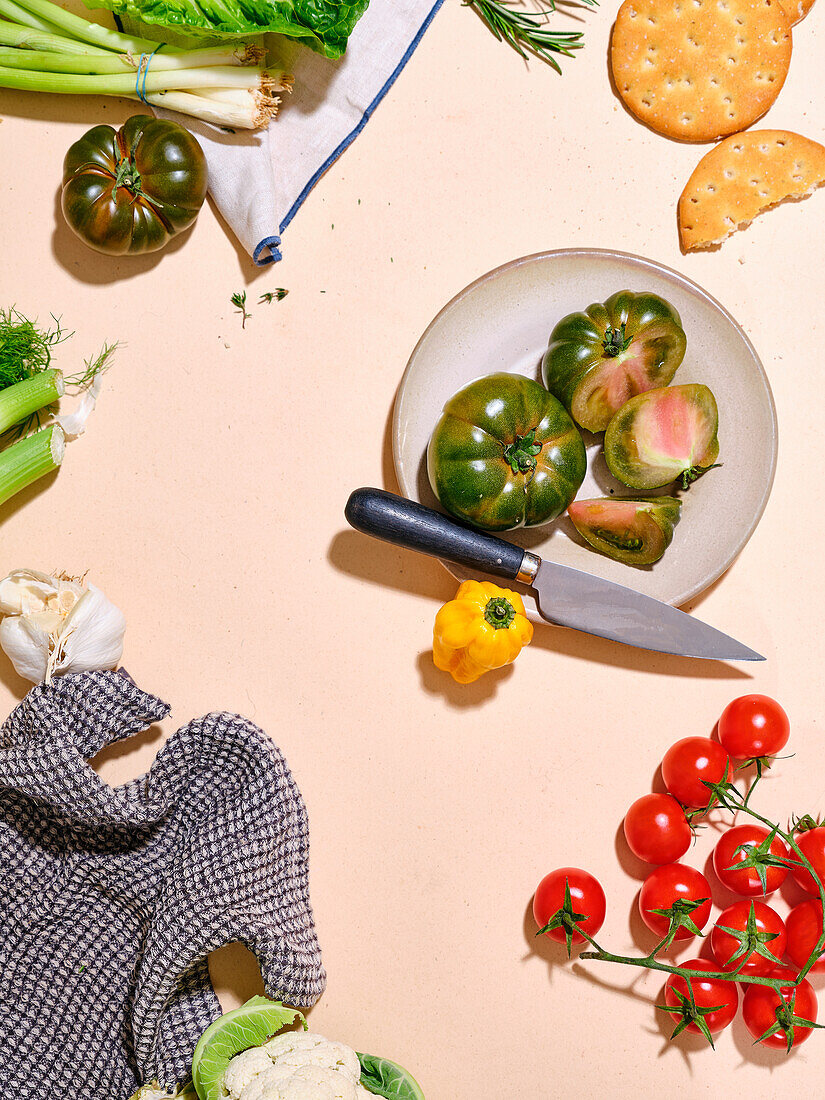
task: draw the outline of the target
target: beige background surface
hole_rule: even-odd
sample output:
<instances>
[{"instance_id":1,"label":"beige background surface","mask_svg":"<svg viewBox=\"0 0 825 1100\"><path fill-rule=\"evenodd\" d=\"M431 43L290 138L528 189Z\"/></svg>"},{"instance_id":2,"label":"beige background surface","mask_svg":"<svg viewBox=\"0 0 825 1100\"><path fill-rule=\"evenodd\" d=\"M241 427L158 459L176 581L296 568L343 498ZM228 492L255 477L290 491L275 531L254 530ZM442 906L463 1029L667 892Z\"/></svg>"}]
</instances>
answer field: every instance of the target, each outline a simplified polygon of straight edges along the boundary
<instances>
[{"instance_id":1,"label":"beige background surface","mask_svg":"<svg viewBox=\"0 0 825 1100\"><path fill-rule=\"evenodd\" d=\"M752 1052L740 1022L713 1053L685 1040L668 1048L651 1006L661 988L603 968L584 974L535 946L527 908L538 878L560 864L584 865L604 881L610 904L604 939L628 949L641 932L630 913L640 876L615 838L626 805L646 791L665 747L678 736L708 732L728 699L753 689L777 694L792 715L796 758L781 765L766 787L762 805L779 815L825 808L821 742L822 485L825 195L781 207L710 255L680 256L674 204L701 151L660 139L633 121L610 92L605 61L613 4L586 16L587 47L561 78L537 63L528 70L455 0L448 1L412 62L359 140L319 186L285 236L283 264L255 271L207 209L187 241L154 259L116 262L96 257L72 239L55 210L63 151L89 124L126 119L130 105L0 93L0 300L33 314L60 313L77 334L64 356L68 368L107 339L124 341L87 438L72 446L58 479L4 512L0 572L18 566L85 571L125 610L129 624L125 665L141 684L171 701L177 723L214 708L242 710L267 729L286 753L309 805L312 842L312 895L329 977L328 991L310 1018L313 1028L409 1065L432 1100L659 1094L779 1096L820 1081L825 1039L815 1037L792 1058ZM650 255L697 279L737 316L759 349L775 388L782 449L774 495L759 530L730 573L695 605L702 617L767 653L768 663L748 672L649 655L546 628L511 671L462 689L433 669L428 652L433 613L454 587L439 565L346 532L341 509L352 486L392 483L387 428L395 388L416 338L445 300L480 273L520 254L573 244L611 247ZM817 9L795 32L795 54L787 85L765 123L825 139L821 110L825 11ZM117 781L148 767L167 728L101 761L102 774ZM254 970L237 950L217 962L216 979L228 1005L255 990ZM228 298L247 284L250 300L279 285L291 292L282 304L255 308L244 332ZM2 664L0 706L7 711L26 689Z\"/></svg>"}]
</instances>

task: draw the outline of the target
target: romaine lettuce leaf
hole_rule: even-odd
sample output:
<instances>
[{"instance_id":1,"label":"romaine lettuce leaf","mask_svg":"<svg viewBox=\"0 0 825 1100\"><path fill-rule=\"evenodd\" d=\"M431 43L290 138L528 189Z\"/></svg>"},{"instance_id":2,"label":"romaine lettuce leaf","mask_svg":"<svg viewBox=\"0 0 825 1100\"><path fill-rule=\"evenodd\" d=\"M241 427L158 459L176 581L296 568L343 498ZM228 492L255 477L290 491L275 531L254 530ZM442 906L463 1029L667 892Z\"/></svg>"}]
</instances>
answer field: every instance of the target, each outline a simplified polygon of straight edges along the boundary
<instances>
[{"instance_id":1,"label":"romaine lettuce leaf","mask_svg":"<svg viewBox=\"0 0 825 1100\"><path fill-rule=\"evenodd\" d=\"M83 0L89 8L105 8L124 19L137 19L157 29L150 36L162 38L162 29L167 28L178 34L215 38L256 35L267 32L281 34L295 39L330 58L338 58L344 53L347 41L355 25L368 6L369 0Z\"/></svg>"}]
</instances>

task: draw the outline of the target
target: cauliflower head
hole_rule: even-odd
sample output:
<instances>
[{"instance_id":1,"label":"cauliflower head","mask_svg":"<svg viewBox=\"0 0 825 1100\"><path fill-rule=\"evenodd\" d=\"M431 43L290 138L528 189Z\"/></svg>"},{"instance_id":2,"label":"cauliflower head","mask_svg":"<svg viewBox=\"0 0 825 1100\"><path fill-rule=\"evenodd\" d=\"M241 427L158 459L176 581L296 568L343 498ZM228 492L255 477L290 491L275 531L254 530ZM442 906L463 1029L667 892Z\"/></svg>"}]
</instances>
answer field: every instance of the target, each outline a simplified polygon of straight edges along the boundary
<instances>
[{"instance_id":1,"label":"cauliflower head","mask_svg":"<svg viewBox=\"0 0 825 1100\"><path fill-rule=\"evenodd\" d=\"M318 1034L303 1032L288 1032L277 1036L260 1047L252 1048L237 1055L230 1061L223 1078L223 1093L227 1100L362 1100L373 1095L360 1085L361 1068L358 1057L352 1049L341 1043L330 1041Z\"/></svg>"}]
</instances>

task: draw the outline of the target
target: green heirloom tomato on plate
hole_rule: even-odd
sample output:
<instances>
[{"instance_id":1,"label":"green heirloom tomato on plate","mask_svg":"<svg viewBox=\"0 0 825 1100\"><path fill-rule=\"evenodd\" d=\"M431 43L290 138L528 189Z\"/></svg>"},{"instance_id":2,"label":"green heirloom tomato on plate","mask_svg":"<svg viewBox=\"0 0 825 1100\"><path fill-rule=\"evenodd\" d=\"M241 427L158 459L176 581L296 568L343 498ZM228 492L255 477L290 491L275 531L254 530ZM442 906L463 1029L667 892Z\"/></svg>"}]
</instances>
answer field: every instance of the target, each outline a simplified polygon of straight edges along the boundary
<instances>
[{"instance_id":1,"label":"green heirloom tomato on plate","mask_svg":"<svg viewBox=\"0 0 825 1100\"><path fill-rule=\"evenodd\" d=\"M667 485L680 477L684 489L714 465L719 454L717 405L713 394L707 386L698 383L651 390L632 399L619 410L610 422L605 435L604 453L608 469L619 481L633 489L648 490Z\"/></svg>"},{"instance_id":2,"label":"green heirloom tomato on plate","mask_svg":"<svg viewBox=\"0 0 825 1100\"><path fill-rule=\"evenodd\" d=\"M579 533L592 547L617 561L631 565L649 565L659 560L672 540L674 527L680 521L681 501L668 495L644 500L606 498L577 501L568 506L568 515Z\"/></svg>"},{"instance_id":3,"label":"green heirloom tomato on plate","mask_svg":"<svg viewBox=\"0 0 825 1100\"><path fill-rule=\"evenodd\" d=\"M574 499L586 473L586 453L580 433L562 405L538 383L524 376L497 372L470 383L449 400L429 442L427 456L430 484L443 507L454 516L484 530L501 531L546 523L560 515Z\"/></svg>"},{"instance_id":4,"label":"green heirloom tomato on plate","mask_svg":"<svg viewBox=\"0 0 825 1100\"><path fill-rule=\"evenodd\" d=\"M573 313L562 319L553 330L542 364L544 384L558 398L580 426L592 432L604 431L615 412L633 396L669 383L684 358L686 339L678 312L669 302L651 293L635 293L624 289L603 302L590 305L585 312Z\"/></svg>"},{"instance_id":5,"label":"green heirloom tomato on plate","mask_svg":"<svg viewBox=\"0 0 825 1100\"><path fill-rule=\"evenodd\" d=\"M132 116L118 132L108 125L95 126L70 147L64 161L62 209L69 227L92 249L112 255L147 253L161 248L176 234L194 222L206 197L208 179L206 161L199 142L188 130L174 122L148 116Z\"/></svg>"}]
</instances>

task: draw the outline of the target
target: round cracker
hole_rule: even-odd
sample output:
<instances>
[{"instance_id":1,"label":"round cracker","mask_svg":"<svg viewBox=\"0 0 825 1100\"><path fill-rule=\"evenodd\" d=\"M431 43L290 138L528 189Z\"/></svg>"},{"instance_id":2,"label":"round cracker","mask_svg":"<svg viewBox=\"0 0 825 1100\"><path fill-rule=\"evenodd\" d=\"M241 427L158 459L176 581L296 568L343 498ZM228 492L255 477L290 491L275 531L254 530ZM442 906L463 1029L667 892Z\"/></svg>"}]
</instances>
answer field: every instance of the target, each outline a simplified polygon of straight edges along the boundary
<instances>
[{"instance_id":1,"label":"round cracker","mask_svg":"<svg viewBox=\"0 0 825 1100\"><path fill-rule=\"evenodd\" d=\"M804 198L825 182L825 146L792 132L776 130L754 130L728 137L704 156L692 174L679 200L678 213L680 240L685 251L711 247L746 225L760 213L783 200Z\"/></svg>"},{"instance_id":2,"label":"round cracker","mask_svg":"<svg viewBox=\"0 0 825 1100\"><path fill-rule=\"evenodd\" d=\"M781 5L791 25L795 25L803 20L813 6L815 0L780 0Z\"/></svg>"},{"instance_id":3,"label":"round cracker","mask_svg":"<svg viewBox=\"0 0 825 1100\"><path fill-rule=\"evenodd\" d=\"M617 90L632 113L660 134L687 141L711 141L748 127L771 107L784 83L790 63L792 47L790 24L778 0L624 0L616 19L611 46L611 65Z\"/></svg>"}]
</instances>

